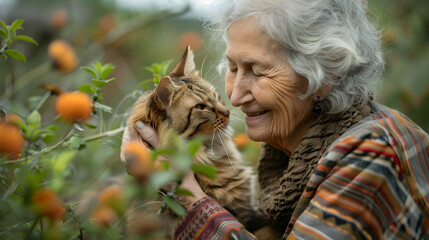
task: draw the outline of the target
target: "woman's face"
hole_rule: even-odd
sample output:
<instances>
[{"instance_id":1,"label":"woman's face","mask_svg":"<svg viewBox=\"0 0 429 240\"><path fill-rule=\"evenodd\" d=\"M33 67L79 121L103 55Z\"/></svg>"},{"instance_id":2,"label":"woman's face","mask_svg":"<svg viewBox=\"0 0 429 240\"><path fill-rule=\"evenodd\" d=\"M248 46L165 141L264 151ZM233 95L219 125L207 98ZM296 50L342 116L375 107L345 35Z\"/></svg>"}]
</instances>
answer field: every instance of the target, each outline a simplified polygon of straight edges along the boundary
<instances>
[{"instance_id":1,"label":"woman's face","mask_svg":"<svg viewBox=\"0 0 429 240\"><path fill-rule=\"evenodd\" d=\"M245 113L246 129L248 136L255 141L264 141L290 153L296 148L301 138L309 128L313 118L311 111L313 102L312 98L300 99L300 93L306 92L307 80L296 73L288 63L283 51L276 42L269 37L259 26L255 18L246 18L231 25L228 31L228 45L226 53L229 65L226 76L226 91L233 106L238 107Z\"/></svg>"}]
</instances>

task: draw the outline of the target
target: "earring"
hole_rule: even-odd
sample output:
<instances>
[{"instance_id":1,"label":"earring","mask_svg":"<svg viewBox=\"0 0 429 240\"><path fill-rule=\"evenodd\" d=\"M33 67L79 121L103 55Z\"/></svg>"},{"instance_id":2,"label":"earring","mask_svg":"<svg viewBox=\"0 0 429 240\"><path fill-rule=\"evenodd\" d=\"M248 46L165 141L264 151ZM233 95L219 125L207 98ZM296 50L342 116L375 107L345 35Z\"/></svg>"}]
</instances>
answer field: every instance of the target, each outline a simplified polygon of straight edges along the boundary
<instances>
[{"instance_id":1,"label":"earring","mask_svg":"<svg viewBox=\"0 0 429 240\"><path fill-rule=\"evenodd\" d=\"M315 105L314 105L312 110L313 114L317 116L318 115L320 115L323 111L323 110L320 104L319 105L320 97L321 96L316 96L316 98Z\"/></svg>"}]
</instances>

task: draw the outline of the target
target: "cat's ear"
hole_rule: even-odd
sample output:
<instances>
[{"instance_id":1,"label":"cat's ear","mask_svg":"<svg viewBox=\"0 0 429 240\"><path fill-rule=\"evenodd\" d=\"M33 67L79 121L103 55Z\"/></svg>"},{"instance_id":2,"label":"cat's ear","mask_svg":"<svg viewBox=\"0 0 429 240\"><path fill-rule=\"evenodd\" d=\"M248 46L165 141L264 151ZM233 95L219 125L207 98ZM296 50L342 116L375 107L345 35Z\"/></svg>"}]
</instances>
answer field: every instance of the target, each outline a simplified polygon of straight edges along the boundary
<instances>
[{"instance_id":1,"label":"cat's ear","mask_svg":"<svg viewBox=\"0 0 429 240\"><path fill-rule=\"evenodd\" d=\"M169 76L167 76L162 78L155 90L155 97L157 101L161 104L163 108L166 108L170 106L174 93L174 84Z\"/></svg>"},{"instance_id":2,"label":"cat's ear","mask_svg":"<svg viewBox=\"0 0 429 240\"><path fill-rule=\"evenodd\" d=\"M178 78L191 75L195 72L195 68L194 55L189 45L188 45L181 59L174 69L169 75L170 77L174 77Z\"/></svg>"}]
</instances>

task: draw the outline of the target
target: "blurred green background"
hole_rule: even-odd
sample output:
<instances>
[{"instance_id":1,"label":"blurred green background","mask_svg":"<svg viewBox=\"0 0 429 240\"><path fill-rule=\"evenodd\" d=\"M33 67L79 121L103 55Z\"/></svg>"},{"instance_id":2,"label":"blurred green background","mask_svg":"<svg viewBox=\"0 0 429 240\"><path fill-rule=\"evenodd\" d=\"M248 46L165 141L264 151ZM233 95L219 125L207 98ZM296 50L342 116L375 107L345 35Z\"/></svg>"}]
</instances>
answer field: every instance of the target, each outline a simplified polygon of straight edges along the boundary
<instances>
[{"instance_id":1,"label":"blurred green background","mask_svg":"<svg viewBox=\"0 0 429 240\"><path fill-rule=\"evenodd\" d=\"M116 102L125 95L133 91L138 83L152 76L143 68L153 63L171 59L177 60L181 55L186 44L190 44L193 48L196 56L197 68L202 68L202 75L212 81L223 92L223 80L217 73L216 65L221 53L209 47L208 35L202 34L202 19L208 16L210 0L162 0L158 1L142 0L93 0L89 1L79 0L0 0L0 18L9 24L15 19L26 19L22 33L32 37L39 43L39 47L24 43L16 43L13 48L22 51L27 58L27 64L14 60L0 60L0 94L5 94L10 91L9 87L14 80L35 69L35 79L24 88L13 94L8 101L2 100L1 104L24 115L28 115L25 109L28 104L28 98L35 95L43 95L44 90L37 87L42 83L53 83L65 90L73 90L88 79L84 71L77 69L73 73L63 74L53 71L45 73L38 67L49 62L47 47L52 40L61 39L68 41L75 49L79 60L79 66L87 65L97 60L113 63L117 68L112 74L118 80L104 89L105 101L108 105ZM429 132L429 2L425 0L369 0L370 16L372 21L382 33L387 65L382 84L379 89L378 101L403 112ZM233 124L239 131L243 131L243 122L238 120ZM45 104L42 110L50 112L54 99L50 104ZM240 115L236 110L234 119L238 119Z\"/></svg>"}]
</instances>

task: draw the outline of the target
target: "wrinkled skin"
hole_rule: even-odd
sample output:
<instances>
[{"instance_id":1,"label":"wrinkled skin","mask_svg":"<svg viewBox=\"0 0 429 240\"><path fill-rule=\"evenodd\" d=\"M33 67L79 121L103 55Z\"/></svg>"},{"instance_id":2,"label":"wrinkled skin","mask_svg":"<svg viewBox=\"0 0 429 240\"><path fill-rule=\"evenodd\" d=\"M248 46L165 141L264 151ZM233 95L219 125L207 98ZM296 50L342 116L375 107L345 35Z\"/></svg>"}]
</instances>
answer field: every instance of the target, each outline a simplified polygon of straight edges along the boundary
<instances>
[{"instance_id":1,"label":"wrinkled skin","mask_svg":"<svg viewBox=\"0 0 429 240\"><path fill-rule=\"evenodd\" d=\"M255 18L246 18L231 25L228 32L228 46L227 50L228 68L226 75L226 91L233 106L238 107L245 113L247 135L253 140L266 142L280 149L290 155L298 145L301 138L306 132L314 119L311 110L314 102L312 98L300 99L300 93L305 93L307 86L307 80L296 73L288 63L286 59L285 51L260 28ZM255 114L259 116L251 116Z\"/></svg>"}]
</instances>

